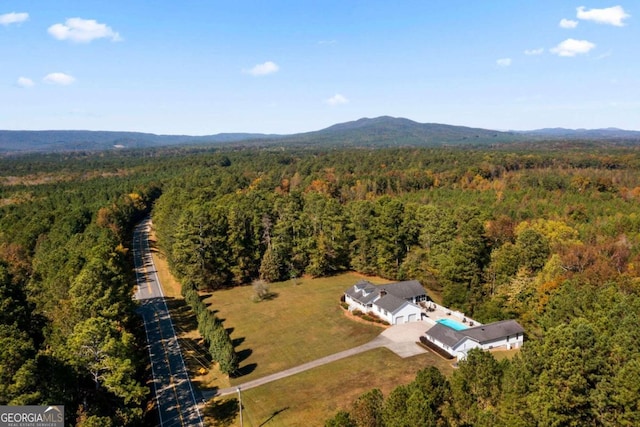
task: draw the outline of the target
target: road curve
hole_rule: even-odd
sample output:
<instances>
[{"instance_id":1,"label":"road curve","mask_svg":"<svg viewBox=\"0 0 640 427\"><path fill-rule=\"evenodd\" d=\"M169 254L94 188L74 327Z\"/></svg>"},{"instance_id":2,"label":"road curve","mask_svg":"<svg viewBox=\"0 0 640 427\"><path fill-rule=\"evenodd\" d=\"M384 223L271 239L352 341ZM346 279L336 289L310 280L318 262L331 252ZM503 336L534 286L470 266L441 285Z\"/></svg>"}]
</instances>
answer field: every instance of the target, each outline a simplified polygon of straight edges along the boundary
<instances>
[{"instance_id":1,"label":"road curve","mask_svg":"<svg viewBox=\"0 0 640 427\"><path fill-rule=\"evenodd\" d=\"M135 298L139 303L138 312L143 318L147 338L160 423L161 427L188 426L204 426L198 407L195 393L190 381L175 332L154 265L149 244L150 219L146 219L136 226L133 235L133 253L137 282Z\"/></svg>"}]
</instances>

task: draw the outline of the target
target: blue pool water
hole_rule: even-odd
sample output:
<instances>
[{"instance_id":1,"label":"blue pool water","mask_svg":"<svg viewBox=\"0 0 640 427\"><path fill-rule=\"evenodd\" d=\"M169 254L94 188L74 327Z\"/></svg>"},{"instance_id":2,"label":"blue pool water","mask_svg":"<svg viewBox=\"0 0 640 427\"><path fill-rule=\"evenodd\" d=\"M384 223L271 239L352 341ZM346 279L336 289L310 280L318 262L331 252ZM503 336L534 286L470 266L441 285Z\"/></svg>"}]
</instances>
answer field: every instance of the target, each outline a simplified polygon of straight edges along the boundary
<instances>
[{"instance_id":1,"label":"blue pool water","mask_svg":"<svg viewBox=\"0 0 640 427\"><path fill-rule=\"evenodd\" d=\"M444 319L437 320L437 323L440 323L448 327L457 331L463 330L468 328L469 327L464 324L459 322L451 319L446 318L442 318Z\"/></svg>"}]
</instances>

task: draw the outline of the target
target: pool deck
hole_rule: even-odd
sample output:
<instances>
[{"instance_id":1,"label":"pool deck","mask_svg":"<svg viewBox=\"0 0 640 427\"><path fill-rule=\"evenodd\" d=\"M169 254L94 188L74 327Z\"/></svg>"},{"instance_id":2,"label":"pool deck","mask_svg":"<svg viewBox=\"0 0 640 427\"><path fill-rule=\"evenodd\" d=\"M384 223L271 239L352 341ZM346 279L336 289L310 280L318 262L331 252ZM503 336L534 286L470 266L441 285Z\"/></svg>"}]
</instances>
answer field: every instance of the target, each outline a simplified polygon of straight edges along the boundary
<instances>
[{"instance_id":1,"label":"pool deck","mask_svg":"<svg viewBox=\"0 0 640 427\"><path fill-rule=\"evenodd\" d=\"M423 311L426 315L425 321L431 325L435 325L438 320L445 319L450 319L465 325L469 327L473 327L482 325L483 324L461 313L431 302L427 302L427 305L431 305L434 309L432 310L427 310L423 309ZM466 323L462 320L466 319Z\"/></svg>"}]
</instances>

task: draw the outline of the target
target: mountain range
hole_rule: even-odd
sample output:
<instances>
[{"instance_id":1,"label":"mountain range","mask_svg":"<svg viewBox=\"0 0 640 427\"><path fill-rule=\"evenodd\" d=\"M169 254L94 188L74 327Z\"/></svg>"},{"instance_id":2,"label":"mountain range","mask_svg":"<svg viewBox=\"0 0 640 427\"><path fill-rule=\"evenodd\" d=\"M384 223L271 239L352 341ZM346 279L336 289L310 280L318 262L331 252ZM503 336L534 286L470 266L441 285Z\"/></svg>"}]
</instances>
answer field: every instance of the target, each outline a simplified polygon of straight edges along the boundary
<instances>
[{"instance_id":1,"label":"mountain range","mask_svg":"<svg viewBox=\"0 0 640 427\"><path fill-rule=\"evenodd\" d=\"M288 135L249 133L225 133L203 136L175 135L158 135L149 133L129 132L68 130L30 131L0 130L0 154L10 154L30 152L91 151L188 145L277 146L432 146L485 145L550 141L600 141L628 145L640 145L640 131L631 131L614 128L600 129L576 129L552 128L529 131L501 131L433 123L419 123L405 118L383 117L366 118L334 125L321 130Z\"/></svg>"}]
</instances>

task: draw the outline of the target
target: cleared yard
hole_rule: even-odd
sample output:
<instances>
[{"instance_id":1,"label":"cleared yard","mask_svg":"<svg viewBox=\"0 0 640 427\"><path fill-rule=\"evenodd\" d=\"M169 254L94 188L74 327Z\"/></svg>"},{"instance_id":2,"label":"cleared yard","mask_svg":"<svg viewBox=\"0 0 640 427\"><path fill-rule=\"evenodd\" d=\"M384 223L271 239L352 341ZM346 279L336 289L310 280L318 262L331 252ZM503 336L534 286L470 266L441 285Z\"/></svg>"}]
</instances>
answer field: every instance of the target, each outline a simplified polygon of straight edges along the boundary
<instances>
[{"instance_id":1,"label":"cleared yard","mask_svg":"<svg viewBox=\"0 0 640 427\"><path fill-rule=\"evenodd\" d=\"M404 360L385 348L380 348L307 371L242 393L244 426L250 427L267 426L320 426L339 409L348 409L352 402L361 394L373 388L380 388L386 396L398 385L408 383L413 380L418 370L430 366L437 366L445 375L449 375L453 369L451 365L432 353L427 353ZM211 407L224 407L226 402L228 407L237 408L237 402L230 403L228 399L211 403ZM228 425L239 425L239 418L232 419Z\"/></svg>"},{"instance_id":2,"label":"cleared yard","mask_svg":"<svg viewBox=\"0 0 640 427\"><path fill-rule=\"evenodd\" d=\"M271 291L275 294L274 298L257 303L252 301L254 292L251 286L241 287L215 292L205 301L231 332L231 337L237 345L236 350L241 359L240 368L242 376L231 379L231 386L292 367L344 350L366 343L375 337L382 331L380 327L349 319L339 304L340 297L346 288L363 277L352 272L340 275L326 278L298 280L297 284L292 281L281 282L271 284ZM377 283L385 282L378 278Z\"/></svg>"},{"instance_id":3,"label":"cleared yard","mask_svg":"<svg viewBox=\"0 0 640 427\"><path fill-rule=\"evenodd\" d=\"M163 256L154 250L154 260L178 330L182 347L195 384L201 387L229 387L279 371L368 342L382 332L382 328L347 317L339 304L339 298L347 287L362 279L362 275L351 273L326 278L297 280L271 284L271 291L277 295L272 299L257 303L252 301L253 289L249 286L214 292L204 300L230 330L241 358L240 368L244 375L229 379L214 370L209 370L206 375L196 375L204 352L192 313L186 307L180 294L180 285L169 273ZM398 385L412 381L417 371L428 366L436 366L447 376L453 369L450 363L431 353L403 359L383 347L243 392L244 426L298 426L321 425L339 409L346 409L361 393L377 387L387 394ZM237 402L234 397L218 399L209 403L204 413L210 425L239 425ZM383 279L367 277L366 279L377 284L388 282Z\"/></svg>"}]
</instances>

